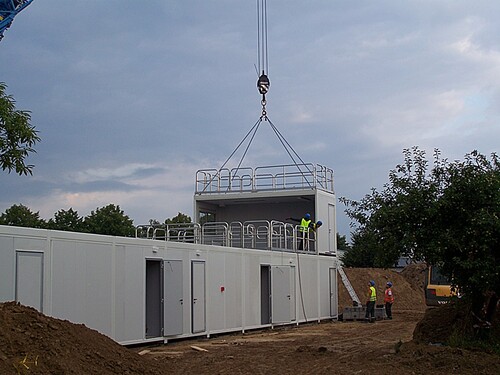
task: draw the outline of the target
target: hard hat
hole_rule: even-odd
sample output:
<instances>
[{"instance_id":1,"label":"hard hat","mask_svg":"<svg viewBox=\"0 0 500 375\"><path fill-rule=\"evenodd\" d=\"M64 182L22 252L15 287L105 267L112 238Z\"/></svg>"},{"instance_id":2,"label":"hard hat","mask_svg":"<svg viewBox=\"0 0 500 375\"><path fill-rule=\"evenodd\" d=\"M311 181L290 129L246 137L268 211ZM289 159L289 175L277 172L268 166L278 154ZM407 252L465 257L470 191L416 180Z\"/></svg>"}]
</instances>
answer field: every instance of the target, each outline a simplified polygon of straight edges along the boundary
<instances>
[{"instance_id":1,"label":"hard hat","mask_svg":"<svg viewBox=\"0 0 500 375\"><path fill-rule=\"evenodd\" d=\"M387 286L392 287L393 283L392 285L392 282L387 282Z\"/></svg>"},{"instance_id":2,"label":"hard hat","mask_svg":"<svg viewBox=\"0 0 500 375\"><path fill-rule=\"evenodd\" d=\"M372 286L375 286L375 281L374 280L370 280L369 284Z\"/></svg>"},{"instance_id":3,"label":"hard hat","mask_svg":"<svg viewBox=\"0 0 500 375\"><path fill-rule=\"evenodd\" d=\"M316 226L321 226L322 225L322 221L318 221L316 224L318 225Z\"/></svg>"},{"instance_id":4,"label":"hard hat","mask_svg":"<svg viewBox=\"0 0 500 375\"><path fill-rule=\"evenodd\" d=\"M311 217L309 213L306 213L304 216L304 217L306 220L310 220Z\"/></svg>"}]
</instances>

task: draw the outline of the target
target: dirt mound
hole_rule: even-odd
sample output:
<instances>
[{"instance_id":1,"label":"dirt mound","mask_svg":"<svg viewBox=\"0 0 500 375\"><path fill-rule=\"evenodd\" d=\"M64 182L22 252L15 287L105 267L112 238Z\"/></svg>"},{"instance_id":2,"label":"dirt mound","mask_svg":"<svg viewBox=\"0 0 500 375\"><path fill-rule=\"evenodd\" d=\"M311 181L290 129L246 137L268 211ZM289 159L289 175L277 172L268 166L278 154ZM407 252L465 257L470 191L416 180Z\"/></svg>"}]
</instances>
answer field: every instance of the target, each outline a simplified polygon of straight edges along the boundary
<instances>
[{"instance_id":1,"label":"dirt mound","mask_svg":"<svg viewBox=\"0 0 500 375\"><path fill-rule=\"evenodd\" d=\"M455 334L458 336L464 335L470 338L486 339L492 343L500 344L500 334L498 328L498 324L500 321L500 308L497 308L496 314L492 326L477 318L471 311L471 306L464 301L456 300L452 303L427 310L423 318L417 324L413 334L413 338L415 342L436 344L449 344Z\"/></svg>"},{"instance_id":2,"label":"dirt mound","mask_svg":"<svg viewBox=\"0 0 500 375\"><path fill-rule=\"evenodd\" d=\"M154 361L146 359L118 344L109 338L81 324L77 324L45 316L32 308L20 305L14 302L0 303L0 374L157 374L161 372Z\"/></svg>"},{"instance_id":3,"label":"dirt mound","mask_svg":"<svg viewBox=\"0 0 500 375\"><path fill-rule=\"evenodd\" d=\"M414 290L421 291L423 292L425 288L425 282L427 267L427 265L423 263L413 264L409 265L403 269L400 273L408 282Z\"/></svg>"},{"instance_id":4,"label":"dirt mound","mask_svg":"<svg viewBox=\"0 0 500 375\"><path fill-rule=\"evenodd\" d=\"M466 310L458 308L453 304L448 305L444 305L437 308L432 308L427 310L425 315L417 324L413 334L413 338L415 342L437 344L443 344L447 343L451 334L457 329L462 330L466 328L463 326L466 322Z\"/></svg>"},{"instance_id":5,"label":"dirt mound","mask_svg":"<svg viewBox=\"0 0 500 375\"><path fill-rule=\"evenodd\" d=\"M368 291L368 284L370 280L374 280L376 284L377 296L377 304L383 304L385 285L390 280L393 284L392 288L395 298L393 311L402 310L411 310L424 311L426 308L424 296L424 276L421 265L409 265L400 273L390 269L370 268L343 268L346 274L362 304L365 304ZM345 306L352 306L352 301L347 290L341 280L339 275L338 289L339 293L339 311L341 312Z\"/></svg>"}]
</instances>

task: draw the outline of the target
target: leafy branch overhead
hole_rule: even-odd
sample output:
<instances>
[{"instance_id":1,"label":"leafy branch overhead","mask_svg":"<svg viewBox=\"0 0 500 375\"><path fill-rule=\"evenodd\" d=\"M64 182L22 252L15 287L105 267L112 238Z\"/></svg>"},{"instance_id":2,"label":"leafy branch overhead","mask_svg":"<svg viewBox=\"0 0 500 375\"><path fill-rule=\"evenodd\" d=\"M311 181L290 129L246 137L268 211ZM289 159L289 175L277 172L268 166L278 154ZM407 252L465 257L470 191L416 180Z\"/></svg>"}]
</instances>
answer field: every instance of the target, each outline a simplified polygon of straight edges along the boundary
<instances>
[{"instance_id":1,"label":"leafy branch overhead","mask_svg":"<svg viewBox=\"0 0 500 375\"><path fill-rule=\"evenodd\" d=\"M29 111L17 110L15 106L15 101L12 96L6 94L6 84L0 81L0 166L2 170L10 172L14 170L18 175L25 175L32 174L33 165L26 163L26 158L32 153L36 152L33 147L40 139L37 132L34 127L30 125L31 116Z\"/></svg>"}]
</instances>

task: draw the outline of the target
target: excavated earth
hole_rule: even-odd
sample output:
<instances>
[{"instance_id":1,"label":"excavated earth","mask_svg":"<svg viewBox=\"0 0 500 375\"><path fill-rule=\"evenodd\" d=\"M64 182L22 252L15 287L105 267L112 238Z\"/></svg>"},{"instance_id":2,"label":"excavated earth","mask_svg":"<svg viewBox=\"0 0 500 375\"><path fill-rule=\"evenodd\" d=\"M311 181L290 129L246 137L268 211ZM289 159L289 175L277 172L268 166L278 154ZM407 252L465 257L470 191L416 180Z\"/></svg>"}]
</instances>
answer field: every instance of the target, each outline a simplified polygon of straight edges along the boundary
<instances>
[{"instance_id":1,"label":"excavated earth","mask_svg":"<svg viewBox=\"0 0 500 375\"><path fill-rule=\"evenodd\" d=\"M82 325L48 317L31 308L10 302L0 304L0 374L289 374L293 373L322 374L500 374L500 356L490 353L453 348L443 345L458 317L449 307L426 309L423 297L423 268L418 266L409 266L401 273L380 269L344 269L362 302L366 293L367 282L372 279L376 281L380 304L384 285L389 279L392 283L396 299L393 309L394 320L380 320L373 324L356 321L332 321L314 322L277 328L178 341L156 346L125 348L107 337ZM339 311L353 304L339 278Z\"/></svg>"}]
</instances>

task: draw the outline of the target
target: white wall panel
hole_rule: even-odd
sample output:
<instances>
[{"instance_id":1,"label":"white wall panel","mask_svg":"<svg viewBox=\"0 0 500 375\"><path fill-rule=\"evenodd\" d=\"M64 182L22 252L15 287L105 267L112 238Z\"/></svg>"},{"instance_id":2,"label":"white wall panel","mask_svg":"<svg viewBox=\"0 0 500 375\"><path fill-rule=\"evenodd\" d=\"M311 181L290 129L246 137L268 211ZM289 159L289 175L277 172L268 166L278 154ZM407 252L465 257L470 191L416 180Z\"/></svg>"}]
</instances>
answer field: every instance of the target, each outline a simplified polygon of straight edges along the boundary
<instances>
[{"instance_id":1,"label":"white wall panel","mask_svg":"<svg viewBox=\"0 0 500 375\"><path fill-rule=\"evenodd\" d=\"M226 253L225 270L226 280L224 285L225 289L224 296L225 294L225 328L233 328L242 327L242 275L241 260L242 256L240 251L234 251L236 252Z\"/></svg>"},{"instance_id":2,"label":"white wall panel","mask_svg":"<svg viewBox=\"0 0 500 375\"><path fill-rule=\"evenodd\" d=\"M123 245L117 245L115 249L115 269L114 274L115 281L114 310L114 328L116 340L120 342L126 342L144 338L144 321L145 317L144 298L145 289L144 282L144 248L139 246Z\"/></svg>"},{"instance_id":3,"label":"white wall panel","mask_svg":"<svg viewBox=\"0 0 500 375\"><path fill-rule=\"evenodd\" d=\"M215 252L209 254L208 260L206 268L207 274L207 307L208 329L216 331L226 329L226 307L226 292L220 290L221 286L226 286L225 269L226 269L225 258L225 253Z\"/></svg>"},{"instance_id":4,"label":"white wall panel","mask_svg":"<svg viewBox=\"0 0 500 375\"><path fill-rule=\"evenodd\" d=\"M13 236L0 236L0 301L13 301L15 298L15 261L14 238Z\"/></svg>"},{"instance_id":5,"label":"white wall panel","mask_svg":"<svg viewBox=\"0 0 500 375\"><path fill-rule=\"evenodd\" d=\"M53 244L52 295L52 314L63 319L67 319L77 323L82 323L107 335L112 337L112 305L113 301L112 294L112 244L108 243L55 240Z\"/></svg>"},{"instance_id":6,"label":"white wall panel","mask_svg":"<svg viewBox=\"0 0 500 375\"><path fill-rule=\"evenodd\" d=\"M16 301L26 306L29 306L34 308L43 313L43 276L44 256L43 252L23 251L16 251Z\"/></svg>"}]
</instances>

